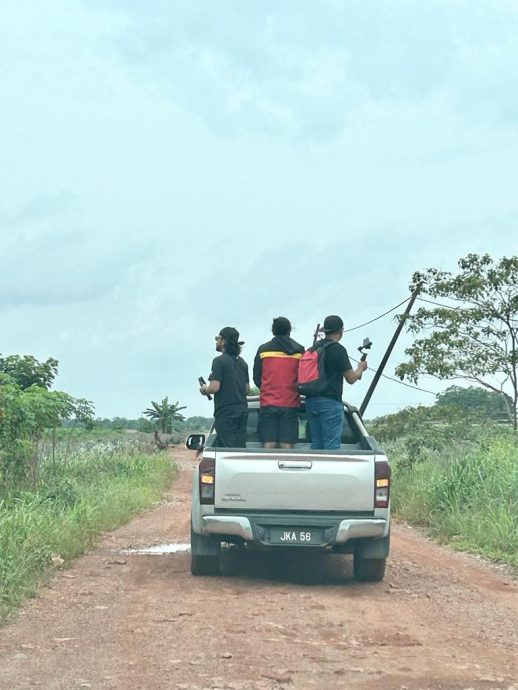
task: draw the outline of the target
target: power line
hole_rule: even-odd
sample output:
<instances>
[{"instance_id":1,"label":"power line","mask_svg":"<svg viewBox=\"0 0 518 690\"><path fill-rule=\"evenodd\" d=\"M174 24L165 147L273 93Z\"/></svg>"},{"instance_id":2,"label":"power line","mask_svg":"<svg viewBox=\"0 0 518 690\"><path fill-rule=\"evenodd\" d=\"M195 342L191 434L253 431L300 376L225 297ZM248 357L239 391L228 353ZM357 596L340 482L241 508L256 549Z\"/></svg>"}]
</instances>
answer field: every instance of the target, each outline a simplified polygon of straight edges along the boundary
<instances>
[{"instance_id":1,"label":"power line","mask_svg":"<svg viewBox=\"0 0 518 690\"><path fill-rule=\"evenodd\" d=\"M404 304L409 300L411 296L410 296L398 304L394 307L375 318L369 321L352 328L344 329L344 332L350 332L361 328L380 319L390 313Z\"/></svg>"},{"instance_id":2,"label":"power line","mask_svg":"<svg viewBox=\"0 0 518 690\"><path fill-rule=\"evenodd\" d=\"M459 308L459 307L449 305L445 305L434 301L425 299L420 297L416 298L420 301L436 306L447 309L451 310L455 310Z\"/></svg>"},{"instance_id":3,"label":"power line","mask_svg":"<svg viewBox=\"0 0 518 690\"><path fill-rule=\"evenodd\" d=\"M409 388L430 394L434 395L435 397L436 393L410 384L408 384L402 381L395 379L384 374L381 376L387 379ZM372 371L376 371L373 368Z\"/></svg>"},{"instance_id":4,"label":"power line","mask_svg":"<svg viewBox=\"0 0 518 690\"><path fill-rule=\"evenodd\" d=\"M412 389L431 394L435 396L437 393L419 387L414 385L408 384L402 381L395 379L384 374L381 374L382 377L399 384ZM376 373L377 370L368 366L368 370ZM358 363L358 360L351 357L349 357L353 362Z\"/></svg>"}]
</instances>

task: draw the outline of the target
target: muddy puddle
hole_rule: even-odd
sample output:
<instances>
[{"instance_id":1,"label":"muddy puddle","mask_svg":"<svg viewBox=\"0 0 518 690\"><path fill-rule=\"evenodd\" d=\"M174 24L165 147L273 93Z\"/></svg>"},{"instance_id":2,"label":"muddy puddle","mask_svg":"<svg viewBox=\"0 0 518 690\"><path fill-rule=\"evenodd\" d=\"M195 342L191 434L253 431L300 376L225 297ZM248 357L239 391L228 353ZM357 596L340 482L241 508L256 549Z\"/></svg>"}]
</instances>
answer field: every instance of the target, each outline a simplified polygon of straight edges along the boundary
<instances>
[{"instance_id":1,"label":"muddy puddle","mask_svg":"<svg viewBox=\"0 0 518 690\"><path fill-rule=\"evenodd\" d=\"M133 555L166 555L183 552L190 552L190 543L184 543L182 544L164 544L145 547L132 548L120 550L120 554Z\"/></svg>"}]
</instances>

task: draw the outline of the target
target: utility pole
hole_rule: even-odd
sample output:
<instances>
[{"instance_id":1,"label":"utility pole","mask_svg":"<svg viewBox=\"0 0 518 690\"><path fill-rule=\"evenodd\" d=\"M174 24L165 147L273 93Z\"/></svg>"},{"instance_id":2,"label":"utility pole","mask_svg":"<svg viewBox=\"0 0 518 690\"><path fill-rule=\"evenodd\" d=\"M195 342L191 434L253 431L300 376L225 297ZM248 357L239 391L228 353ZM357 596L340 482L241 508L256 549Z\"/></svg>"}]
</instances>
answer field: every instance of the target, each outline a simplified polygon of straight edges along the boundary
<instances>
[{"instance_id":1,"label":"utility pole","mask_svg":"<svg viewBox=\"0 0 518 690\"><path fill-rule=\"evenodd\" d=\"M419 283L414 290L411 296L406 309L402 316L390 343L380 365L375 374L370 386L360 407L360 415L363 416L363 415L381 375L398 338L416 299L421 289L421 285Z\"/></svg>"}]
</instances>

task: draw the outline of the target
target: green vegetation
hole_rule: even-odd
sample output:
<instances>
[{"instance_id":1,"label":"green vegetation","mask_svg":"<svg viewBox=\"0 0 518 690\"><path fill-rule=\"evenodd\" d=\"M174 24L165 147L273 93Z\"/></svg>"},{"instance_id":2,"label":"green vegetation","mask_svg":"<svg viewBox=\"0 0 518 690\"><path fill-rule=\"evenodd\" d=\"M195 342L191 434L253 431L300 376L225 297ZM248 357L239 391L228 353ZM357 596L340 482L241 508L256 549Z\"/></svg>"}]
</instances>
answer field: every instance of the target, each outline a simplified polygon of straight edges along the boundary
<instances>
[{"instance_id":1,"label":"green vegetation","mask_svg":"<svg viewBox=\"0 0 518 690\"><path fill-rule=\"evenodd\" d=\"M179 412L186 407L180 406L178 401L170 404L167 396L159 403L151 401L152 407L145 410L143 413L152 423L157 431L166 434L172 433L175 422L183 422L186 418Z\"/></svg>"},{"instance_id":2,"label":"green vegetation","mask_svg":"<svg viewBox=\"0 0 518 690\"><path fill-rule=\"evenodd\" d=\"M58 362L51 358L41 364L32 355L0 357L0 621L4 620L13 610L59 567L91 546L100 531L114 528L156 500L171 481L176 467L167 453L157 453L151 434L127 433L124 421L118 418L111 428L94 429L93 404L84 399L77 399L64 392L49 390L57 373ZM178 414L178 402L174 411Z\"/></svg>"},{"instance_id":3,"label":"green vegetation","mask_svg":"<svg viewBox=\"0 0 518 690\"><path fill-rule=\"evenodd\" d=\"M64 392L47 390L44 386L33 384L24 389L13 375L0 372L0 485L15 486L30 477L34 486L38 480L38 445L45 431L51 429L54 433L64 420L74 417L88 427L92 418L93 407L90 402L83 399L76 399Z\"/></svg>"},{"instance_id":4,"label":"green vegetation","mask_svg":"<svg viewBox=\"0 0 518 690\"><path fill-rule=\"evenodd\" d=\"M25 597L32 595L40 584L58 567L82 553L94 543L96 535L101 531L112 529L155 501L170 482L175 470L174 464L168 455L156 452L154 446L121 440L117 442L82 442L72 448L63 441L50 453L41 458L39 464L39 481L36 488L21 485L0 490L0 620L5 619Z\"/></svg>"},{"instance_id":5,"label":"green vegetation","mask_svg":"<svg viewBox=\"0 0 518 690\"><path fill-rule=\"evenodd\" d=\"M417 383L421 375L430 375L443 380L465 380L471 386L464 388L452 386L438 396L435 406L412 408L375 420L372 426L373 433L384 443L394 465L392 503L397 516L423 526L438 539L452 543L455 547L482 554L518 567L518 437L517 432L518 371L518 256L493 261L489 255L470 254L458 261L460 272L456 275L433 268L413 274L412 289L419 286L422 305L414 315L406 317L408 332L420 335L405 352L409 359L395 368L398 377Z\"/></svg>"},{"instance_id":6,"label":"green vegetation","mask_svg":"<svg viewBox=\"0 0 518 690\"><path fill-rule=\"evenodd\" d=\"M124 417L116 416L111 419L105 418L95 418L90 428L95 429L96 434L101 435L105 432L123 432L128 430L143 433L153 433L155 429L155 425L150 421L143 417L136 419L129 419ZM196 416L192 416L181 420L174 420L172 436L173 436L173 442L178 442L182 439L189 433L207 431L211 424L212 420L210 417ZM63 421L62 426L67 429L73 429L77 431L85 428L85 424L74 419Z\"/></svg>"},{"instance_id":7,"label":"green vegetation","mask_svg":"<svg viewBox=\"0 0 518 690\"><path fill-rule=\"evenodd\" d=\"M396 374L401 378L417 383L421 375L429 375L446 380L462 379L477 386L481 386L501 397L501 408L517 430L518 380L518 255L495 262L487 255L470 254L458 262L461 271L456 275L433 268L413 274L412 289L420 285L420 294L429 296L432 301L419 297L427 306L420 307L414 315L406 317L408 332L415 334L424 333L424 337L416 339L406 351L410 359L396 367Z\"/></svg>"},{"instance_id":8,"label":"green vegetation","mask_svg":"<svg viewBox=\"0 0 518 690\"><path fill-rule=\"evenodd\" d=\"M471 416L460 406L438 403L431 407L408 408L396 414L374 420L370 426L373 433L383 444L392 464L393 476L391 500L395 517L424 528L431 536L456 548L485 556L518 568L518 437L509 425L498 424L477 413L477 408Z\"/></svg>"},{"instance_id":9,"label":"green vegetation","mask_svg":"<svg viewBox=\"0 0 518 690\"><path fill-rule=\"evenodd\" d=\"M53 358L49 358L44 362L40 362L30 355L11 355L6 357L0 356L0 372L6 374L11 377L20 388L24 390L34 386L46 389L50 389L58 370L58 361Z\"/></svg>"}]
</instances>

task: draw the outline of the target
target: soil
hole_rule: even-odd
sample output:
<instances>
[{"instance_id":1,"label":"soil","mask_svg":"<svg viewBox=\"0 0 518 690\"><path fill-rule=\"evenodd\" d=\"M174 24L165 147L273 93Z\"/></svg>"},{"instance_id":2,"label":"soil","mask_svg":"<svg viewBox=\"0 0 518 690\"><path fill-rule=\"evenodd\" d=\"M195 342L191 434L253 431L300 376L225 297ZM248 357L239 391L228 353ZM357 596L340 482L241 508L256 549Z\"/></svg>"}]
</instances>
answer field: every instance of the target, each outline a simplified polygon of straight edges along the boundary
<instances>
[{"instance_id":1,"label":"soil","mask_svg":"<svg viewBox=\"0 0 518 690\"><path fill-rule=\"evenodd\" d=\"M0 689L5 690L38 687L48 690L96 689L271 690L280 688L438 690L518 690L518 582L505 570L430 542L416 531L404 525L394 526L387 575L382 583L358 583L353 580L350 556L305 551L301 554L263 554L231 549L224 552L222 577L192 577L189 552L149 554L130 550L166 544L188 545L189 536L190 486L195 460L193 453L180 449L174 454L181 469L165 500L115 532L103 535L97 548L63 570L0 631Z\"/></svg>"}]
</instances>

